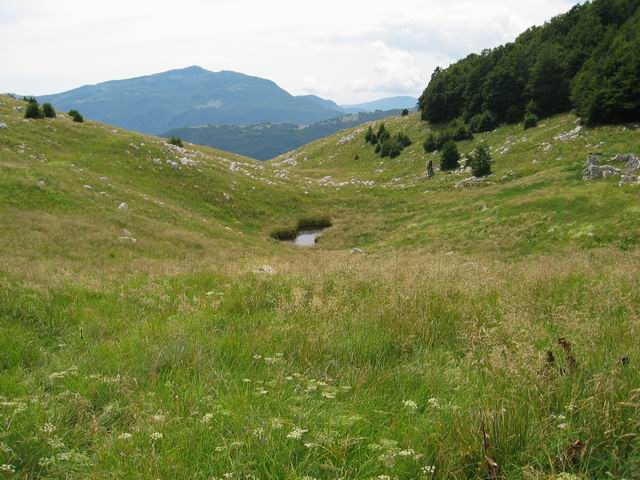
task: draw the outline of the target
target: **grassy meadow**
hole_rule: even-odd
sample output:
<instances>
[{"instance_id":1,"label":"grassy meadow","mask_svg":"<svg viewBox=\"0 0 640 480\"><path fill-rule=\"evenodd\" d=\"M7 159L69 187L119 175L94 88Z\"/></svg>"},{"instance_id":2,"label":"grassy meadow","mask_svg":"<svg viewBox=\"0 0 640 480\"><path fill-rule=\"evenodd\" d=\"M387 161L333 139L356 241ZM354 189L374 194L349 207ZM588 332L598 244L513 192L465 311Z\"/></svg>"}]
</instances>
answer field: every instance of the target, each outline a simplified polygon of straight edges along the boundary
<instances>
[{"instance_id":1,"label":"grassy meadow","mask_svg":"<svg viewBox=\"0 0 640 480\"><path fill-rule=\"evenodd\" d=\"M619 187L615 178L584 183L580 173L588 152L640 154L640 131L633 125L587 129L568 142L555 137L576 127L575 116L557 116L528 132L513 124L459 145L464 154L483 140L493 149L494 174L477 187L455 188L470 173L437 174L433 180L422 180L428 158L421 146L428 127L415 116L388 119L390 132L405 131L415 143L398 158L381 160L365 142L363 128L342 132L265 163L203 147L171 148L162 140L91 122L77 125L65 116L32 122L22 119L23 102L2 96L0 104L0 198L0 478L17 479L532 479L640 479L640 278L639 185ZM274 230L291 228L328 218L332 225L310 250L271 239Z\"/></svg>"}]
</instances>

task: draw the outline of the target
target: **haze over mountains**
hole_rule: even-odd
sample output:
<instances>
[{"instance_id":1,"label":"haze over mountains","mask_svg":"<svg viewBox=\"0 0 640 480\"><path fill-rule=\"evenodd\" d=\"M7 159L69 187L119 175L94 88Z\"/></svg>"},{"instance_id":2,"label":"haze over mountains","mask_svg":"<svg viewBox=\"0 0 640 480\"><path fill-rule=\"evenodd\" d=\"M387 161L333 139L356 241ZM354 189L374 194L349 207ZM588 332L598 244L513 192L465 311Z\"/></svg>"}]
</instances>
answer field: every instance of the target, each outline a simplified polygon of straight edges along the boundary
<instances>
[{"instance_id":1,"label":"haze over mountains","mask_svg":"<svg viewBox=\"0 0 640 480\"><path fill-rule=\"evenodd\" d=\"M172 129L200 125L247 125L271 122L307 125L356 111L367 111L367 106L353 106L347 111L333 102L313 95L293 96L272 81L231 71L212 72L197 66L192 66L151 75L84 86L65 92L37 97L41 102L51 102L60 110L78 109L87 117L96 120L145 133L160 134ZM416 99L408 103L415 107Z\"/></svg>"}]
</instances>

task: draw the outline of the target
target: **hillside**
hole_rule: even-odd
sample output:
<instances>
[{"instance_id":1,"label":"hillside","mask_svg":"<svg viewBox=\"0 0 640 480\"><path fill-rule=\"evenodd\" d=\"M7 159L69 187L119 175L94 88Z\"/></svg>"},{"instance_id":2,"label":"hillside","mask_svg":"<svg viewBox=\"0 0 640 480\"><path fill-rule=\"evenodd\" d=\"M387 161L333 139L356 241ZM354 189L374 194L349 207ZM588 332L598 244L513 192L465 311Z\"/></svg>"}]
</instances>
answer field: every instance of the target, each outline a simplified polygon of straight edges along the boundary
<instances>
[{"instance_id":1,"label":"hillside","mask_svg":"<svg viewBox=\"0 0 640 480\"><path fill-rule=\"evenodd\" d=\"M330 103L322 103L308 97L294 97L271 81L230 71L212 72L196 66L131 79L110 81L93 85L87 85L67 92L37 97L40 102L51 102L58 110L78 109L88 118L136 131L159 134L174 128L206 124L241 124L246 125L269 122L308 124L335 117L343 112L338 108L334 109Z\"/></svg>"},{"instance_id":2,"label":"hillside","mask_svg":"<svg viewBox=\"0 0 640 480\"><path fill-rule=\"evenodd\" d=\"M260 160L267 160L276 156L337 132L370 121L401 114L401 110L387 110L368 113L356 113L344 115L305 126L290 124L263 124L242 126L228 125L201 125L191 127L172 129L161 136L168 137L175 136L197 144L206 145L247 156Z\"/></svg>"},{"instance_id":3,"label":"hillside","mask_svg":"<svg viewBox=\"0 0 640 480\"><path fill-rule=\"evenodd\" d=\"M552 19L542 26L530 28L511 43L476 54L472 54L444 69L437 68L419 100L422 118L436 124L460 118L478 131L483 118L489 117L492 123L519 122L525 114L543 117L574 110L588 125L622 123L640 120L640 59L636 53L640 48L640 0L595 0L578 4L568 12Z\"/></svg>"},{"instance_id":4,"label":"hillside","mask_svg":"<svg viewBox=\"0 0 640 480\"><path fill-rule=\"evenodd\" d=\"M384 120L391 134L403 130L415 142L394 159L380 159L364 140L364 127L346 130L264 163L210 148L188 145L182 150L158 139L94 122L74 123L65 114L53 119L24 120L25 102L2 96L0 100L0 399L0 475L7 478L94 479L133 478L210 479L230 478L427 479L523 478L549 480L635 477L640 468L639 287L639 184L619 186L619 177L582 181L582 169L590 152L600 152L606 161L621 153L640 155L637 124L577 129L574 115L555 115L529 131L515 124L458 144L464 154L486 141L494 155L494 174L479 184L455 188L469 173L458 171L422 180L426 162L439 156L424 153L421 144L430 128L415 115ZM314 248L304 249L270 239L273 229L325 217L333 223Z\"/></svg>"}]
</instances>

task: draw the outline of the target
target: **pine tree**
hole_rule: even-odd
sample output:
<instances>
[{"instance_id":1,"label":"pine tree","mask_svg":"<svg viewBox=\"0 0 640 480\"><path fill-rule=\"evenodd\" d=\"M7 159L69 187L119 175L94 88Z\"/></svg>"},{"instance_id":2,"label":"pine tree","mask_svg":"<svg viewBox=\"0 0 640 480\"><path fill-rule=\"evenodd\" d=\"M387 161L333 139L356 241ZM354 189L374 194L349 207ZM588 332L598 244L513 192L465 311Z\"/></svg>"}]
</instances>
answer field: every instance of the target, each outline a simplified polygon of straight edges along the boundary
<instances>
[{"instance_id":1,"label":"pine tree","mask_svg":"<svg viewBox=\"0 0 640 480\"><path fill-rule=\"evenodd\" d=\"M25 111L25 118L30 119L39 119L43 118L43 114L36 100L32 98L29 98L27 104Z\"/></svg>"},{"instance_id":2,"label":"pine tree","mask_svg":"<svg viewBox=\"0 0 640 480\"><path fill-rule=\"evenodd\" d=\"M491 174L491 168L492 160L490 152L487 146L482 144L470 155L470 164L472 172L475 177L481 177L486 176Z\"/></svg>"},{"instance_id":3,"label":"pine tree","mask_svg":"<svg viewBox=\"0 0 640 480\"><path fill-rule=\"evenodd\" d=\"M424 150L426 153L430 153L434 152L439 149L438 148L436 135L432 132L430 132L424 142L423 145Z\"/></svg>"},{"instance_id":4,"label":"pine tree","mask_svg":"<svg viewBox=\"0 0 640 480\"><path fill-rule=\"evenodd\" d=\"M51 103L47 102L42 105L42 110L45 118L56 118L56 112L54 108Z\"/></svg>"},{"instance_id":5,"label":"pine tree","mask_svg":"<svg viewBox=\"0 0 640 480\"><path fill-rule=\"evenodd\" d=\"M441 155L440 169L443 171L455 170L455 169L459 168L459 164L460 156L456 143L454 141L450 140L443 145Z\"/></svg>"}]
</instances>

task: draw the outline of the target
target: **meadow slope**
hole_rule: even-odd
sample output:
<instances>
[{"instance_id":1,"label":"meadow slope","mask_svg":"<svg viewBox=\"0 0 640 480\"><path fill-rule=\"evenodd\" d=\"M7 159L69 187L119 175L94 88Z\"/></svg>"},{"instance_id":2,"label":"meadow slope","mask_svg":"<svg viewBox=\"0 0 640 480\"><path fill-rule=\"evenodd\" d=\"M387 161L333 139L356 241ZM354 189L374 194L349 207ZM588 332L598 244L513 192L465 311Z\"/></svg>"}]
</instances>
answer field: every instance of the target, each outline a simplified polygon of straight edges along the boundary
<instances>
[{"instance_id":1,"label":"meadow slope","mask_svg":"<svg viewBox=\"0 0 640 480\"><path fill-rule=\"evenodd\" d=\"M385 120L390 132L405 131L415 143L394 160L377 158L360 128L342 132L265 163L202 147L171 148L162 140L91 122L78 125L65 116L32 122L22 119L23 102L0 96L0 202L0 474L1 478L324 479L541 479L640 478L640 422L638 233L640 185L619 186L615 178L588 183L580 176L588 152L639 154L639 131L634 125L585 129L568 142L555 138L576 128L574 116L557 116L526 132L514 124L459 145L465 154L483 140L493 149L495 173L482 184L467 188L454 188L469 173L459 172L422 180L428 155L420 147L428 127L413 116ZM270 239L272 230L323 215L333 222L315 248L304 250Z\"/></svg>"}]
</instances>

